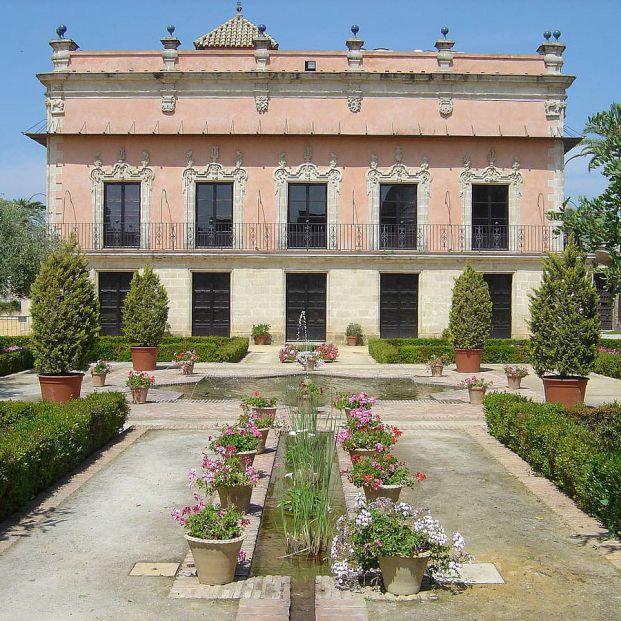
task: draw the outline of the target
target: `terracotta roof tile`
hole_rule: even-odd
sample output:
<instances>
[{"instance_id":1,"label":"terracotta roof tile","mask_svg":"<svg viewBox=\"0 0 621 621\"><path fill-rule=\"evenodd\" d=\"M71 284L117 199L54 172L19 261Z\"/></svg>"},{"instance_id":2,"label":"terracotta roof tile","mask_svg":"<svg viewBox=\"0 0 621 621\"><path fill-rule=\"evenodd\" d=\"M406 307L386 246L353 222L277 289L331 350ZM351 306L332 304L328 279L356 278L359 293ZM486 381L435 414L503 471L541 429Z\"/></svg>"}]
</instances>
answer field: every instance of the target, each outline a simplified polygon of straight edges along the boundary
<instances>
[{"instance_id":1,"label":"terracotta roof tile","mask_svg":"<svg viewBox=\"0 0 621 621\"><path fill-rule=\"evenodd\" d=\"M254 48L253 40L258 34L258 26L246 19L242 14L237 14L232 18L194 41L194 45L197 50L216 48ZM270 49L278 49L278 43L268 34L264 35L270 40Z\"/></svg>"}]
</instances>

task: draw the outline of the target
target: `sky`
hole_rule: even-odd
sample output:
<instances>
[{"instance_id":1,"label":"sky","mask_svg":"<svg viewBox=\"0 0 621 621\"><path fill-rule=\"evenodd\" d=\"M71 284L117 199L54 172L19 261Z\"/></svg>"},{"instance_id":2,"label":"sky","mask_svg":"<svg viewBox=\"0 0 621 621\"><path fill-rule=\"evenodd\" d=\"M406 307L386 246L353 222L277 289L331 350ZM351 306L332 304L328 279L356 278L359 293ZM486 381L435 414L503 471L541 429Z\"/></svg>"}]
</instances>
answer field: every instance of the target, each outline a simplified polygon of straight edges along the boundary
<instances>
[{"instance_id":1,"label":"sky","mask_svg":"<svg viewBox=\"0 0 621 621\"><path fill-rule=\"evenodd\" d=\"M382 47L397 50L432 49L443 25L450 27L449 37L456 41L455 50L468 52L529 54L536 52L546 30L560 30L566 46L564 72L578 77L569 91L566 126L580 134L589 115L609 108L613 102L621 100L621 73L618 69L618 37L615 30L621 23L621 0L503 0L447 0L431 2L419 0L317 0L243 0L245 16L256 24L264 23L283 49L343 50L352 25L358 24L367 49ZM35 73L51 70L49 40L55 37L55 28L62 23L68 27L66 36L74 39L83 50L106 50L161 49L160 40L169 24L174 24L183 49L193 49L192 41L235 14L235 0L108 0L104 2L84 0L0 0L0 21L3 25L3 92L0 98L0 195L45 201L45 149L21 133L45 118L44 90ZM566 167L566 196L575 201L578 195L595 196L606 187L606 180L596 171L588 172L588 160L576 157Z\"/></svg>"}]
</instances>

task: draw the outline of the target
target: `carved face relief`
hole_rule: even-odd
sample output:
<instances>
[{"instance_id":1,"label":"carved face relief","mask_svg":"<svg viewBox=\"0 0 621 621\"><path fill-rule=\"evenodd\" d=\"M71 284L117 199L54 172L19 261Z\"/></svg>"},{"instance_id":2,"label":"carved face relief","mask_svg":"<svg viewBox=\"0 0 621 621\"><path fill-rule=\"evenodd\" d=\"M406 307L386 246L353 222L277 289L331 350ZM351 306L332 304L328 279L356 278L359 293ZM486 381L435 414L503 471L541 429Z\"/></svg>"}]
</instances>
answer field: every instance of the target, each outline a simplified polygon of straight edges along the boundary
<instances>
[{"instance_id":1,"label":"carved face relief","mask_svg":"<svg viewBox=\"0 0 621 621\"><path fill-rule=\"evenodd\" d=\"M548 100L544 101L546 117L549 119L560 118L564 111L566 107L566 103L556 100Z\"/></svg>"},{"instance_id":2,"label":"carved face relief","mask_svg":"<svg viewBox=\"0 0 621 621\"><path fill-rule=\"evenodd\" d=\"M55 116L58 115L63 115L65 111L65 103L63 99L57 98L52 98L48 100L48 102L50 113Z\"/></svg>"},{"instance_id":3,"label":"carved face relief","mask_svg":"<svg viewBox=\"0 0 621 621\"><path fill-rule=\"evenodd\" d=\"M358 113L361 111L362 101L362 95L348 95L348 106L349 110L353 113Z\"/></svg>"},{"instance_id":4,"label":"carved face relief","mask_svg":"<svg viewBox=\"0 0 621 621\"><path fill-rule=\"evenodd\" d=\"M453 111L453 102L452 98L440 98L439 103L439 112L443 117L447 117L451 115Z\"/></svg>"},{"instance_id":5,"label":"carved face relief","mask_svg":"<svg viewBox=\"0 0 621 621\"><path fill-rule=\"evenodd\" d=\"M255 103L258 114L263 114L268 112L269 106L269 96L265 95L255 95Z\"/></svg>"},{"instance_id":6,"label":"carved face relief","mask_svg":"<svg viewBox=\"0 0 621 621\"><path fill-rule=\"evenodd\" d=\"M161 107L163 112L174 112L176 107L176 95L162 95L161 102Z\"/></svg>"}]
</instances>

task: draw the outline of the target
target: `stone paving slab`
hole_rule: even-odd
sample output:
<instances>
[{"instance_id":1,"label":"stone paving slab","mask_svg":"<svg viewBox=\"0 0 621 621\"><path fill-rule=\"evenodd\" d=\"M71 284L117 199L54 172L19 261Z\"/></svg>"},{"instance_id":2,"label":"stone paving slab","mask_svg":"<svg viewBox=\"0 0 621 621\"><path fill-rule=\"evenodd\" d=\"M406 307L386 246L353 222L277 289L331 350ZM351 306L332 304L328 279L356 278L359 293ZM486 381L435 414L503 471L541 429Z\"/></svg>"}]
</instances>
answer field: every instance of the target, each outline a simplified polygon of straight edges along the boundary
<instances>
[{"instance_id":1,"label":"stone paving slab","mask_svg":"<svg viewBox=\"0 0 621 621\"><path fill-rule=\"evenodd\" d=\"M346 590L342 590L335 587L333 578L330 576L317 576L315 580L315 621L368 621L368 615L365 600L362 594Z\"/></svg>"},{"instance_id":2,"label":"stone paving slab","mask_svg":"<svg viewBox=\"0 0 621 621\"><path fill-rule=\"evenodd\" d=\"M179 567L179 563L144 562L137 562L132 569L129 575L132 576L168 577L174 577Z\"/></svg>"},{"instance_id":3,"label":"stone paving slab","mask_svg":"<svg viewBox=\"0 0 621 621\"><path fill-rule=\"evenodd\" d=\"M434 574L434 581L440 584L465 584L469 585L496 584L502 584L506 583L493 563L468 563L459 566L457 570L456 575L452 574L442 574L438 573Z\"/></svg>"}]
</instances>

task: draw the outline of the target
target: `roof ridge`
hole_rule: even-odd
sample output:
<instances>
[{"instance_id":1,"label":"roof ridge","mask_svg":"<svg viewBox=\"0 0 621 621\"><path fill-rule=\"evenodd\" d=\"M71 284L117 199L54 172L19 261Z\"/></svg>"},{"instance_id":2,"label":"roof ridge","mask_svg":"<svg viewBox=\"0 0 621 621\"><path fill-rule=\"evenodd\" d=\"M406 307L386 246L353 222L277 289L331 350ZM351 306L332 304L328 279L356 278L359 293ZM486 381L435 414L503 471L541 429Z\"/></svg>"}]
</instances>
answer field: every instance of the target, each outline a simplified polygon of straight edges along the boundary
<instances>
[{"instance_id":1,"label":"roof ridge","mask_svg":"<svg viewBox=\"0 0 621 621\"><path fill-rule=\"evenodd\" d=\"M239 12L231 18L194 41L194 45L196 50L219 48L254 48L254 39L259 35L258 27ZM267 34L264 35L270 40L270 49L278 49L278 43L274 38Z\"/></svg>"}]
</instances>

